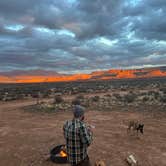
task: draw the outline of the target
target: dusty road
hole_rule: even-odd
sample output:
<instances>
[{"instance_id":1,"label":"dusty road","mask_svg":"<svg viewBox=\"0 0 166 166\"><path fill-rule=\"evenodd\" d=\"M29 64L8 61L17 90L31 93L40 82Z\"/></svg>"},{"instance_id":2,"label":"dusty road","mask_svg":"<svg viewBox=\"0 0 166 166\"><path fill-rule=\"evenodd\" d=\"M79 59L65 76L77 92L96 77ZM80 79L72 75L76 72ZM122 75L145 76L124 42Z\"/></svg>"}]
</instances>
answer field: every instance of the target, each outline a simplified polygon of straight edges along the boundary
<instances>
[{"instance_id":1,"label":"dusty road","mask_svg":"<svg viewBox=\"0 0 166 166\"><path fill-rule=\"evenodd\" d=\"M139 162L140 166L166 166L166 113L144 113L134 112L133 110L126 112L112 108L113 111L109 112L102 112L90 111L86 113L87 117L86 121L91 124L95 125L94 134L94 140L89 149L89 153L92 163L99 159L104 160L107 166L128 166L124 160L128 154L134 154ZM52 166L57 165L45 160L44 157L48 152L53 145L64 144L62 129L64 122L72 117L71 112L59 112L50 114L26 112L20 107L35 103L33 101L16 101L18 102L1 103L0 108L0 166ZM138 138L126 134L126 123L131 119L137 119L143 121L145 125L145 131L144 135Z\"/></svg>"}]
</instances>

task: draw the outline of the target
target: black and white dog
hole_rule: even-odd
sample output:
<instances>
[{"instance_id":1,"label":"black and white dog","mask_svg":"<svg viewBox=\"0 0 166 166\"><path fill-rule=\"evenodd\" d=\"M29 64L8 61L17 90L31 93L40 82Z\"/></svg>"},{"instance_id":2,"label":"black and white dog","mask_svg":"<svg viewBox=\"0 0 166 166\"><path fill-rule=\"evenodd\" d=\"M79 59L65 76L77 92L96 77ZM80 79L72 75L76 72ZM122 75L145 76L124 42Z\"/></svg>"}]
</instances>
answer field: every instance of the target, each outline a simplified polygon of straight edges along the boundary
<instances>
[{"instance_id":1,"label":"black and white dog","mask_svg":"<svg viewBox=\"0 0 166 166\"><path fill-rule=\"evenodd\" d=\"M140 123L137 121L130 121L128 125L127 132L131 131L132 128L132 130L137 132L137 136L139 132L142 134L144 133L144 124Z\"/></svg>"}]
</instances>

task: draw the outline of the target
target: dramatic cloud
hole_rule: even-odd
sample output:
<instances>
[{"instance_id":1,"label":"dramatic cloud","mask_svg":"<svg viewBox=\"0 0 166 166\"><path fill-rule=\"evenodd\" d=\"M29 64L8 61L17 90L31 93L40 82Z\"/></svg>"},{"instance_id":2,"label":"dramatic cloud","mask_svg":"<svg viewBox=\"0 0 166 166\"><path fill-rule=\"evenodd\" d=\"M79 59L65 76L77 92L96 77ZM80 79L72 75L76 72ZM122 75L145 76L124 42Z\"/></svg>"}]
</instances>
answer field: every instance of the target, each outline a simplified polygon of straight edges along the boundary
<instances>
[{"instance_id":1,"label":"dramatic cloud","mask_svg":"<svg viewBox=\"0 0 166 166\"><path fill-rule=\"evenodd\" d=\"M0 71L25 70L31 70L35 69L50 70L67 73L88 72L101 69L120 68L141 67L161 65L166 65L166 0L109 0L53 0L0 0Z\"/></svg>"}]
</instances>

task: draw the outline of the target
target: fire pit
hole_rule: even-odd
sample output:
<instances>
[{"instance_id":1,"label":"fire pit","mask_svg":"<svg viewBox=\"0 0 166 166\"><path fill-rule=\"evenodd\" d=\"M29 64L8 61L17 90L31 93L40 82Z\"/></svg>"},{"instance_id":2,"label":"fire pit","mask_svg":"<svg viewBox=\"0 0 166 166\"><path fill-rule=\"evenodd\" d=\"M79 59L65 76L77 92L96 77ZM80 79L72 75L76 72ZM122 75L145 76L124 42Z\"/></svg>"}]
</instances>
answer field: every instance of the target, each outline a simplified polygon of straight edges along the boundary
<instances>
[{"instance_id":1,"label":"fire pit","mask_svg":"<svg viewBox=\"0 0 166 166\"><path fill-rule=\"evenodd\" d=\"M67 163L67 156L65 148L65 145L59 145L57 146L52 149L51 149L50 153L50 157L51 161L56 163L65 164Z\"/></svg>"}]
</instances>

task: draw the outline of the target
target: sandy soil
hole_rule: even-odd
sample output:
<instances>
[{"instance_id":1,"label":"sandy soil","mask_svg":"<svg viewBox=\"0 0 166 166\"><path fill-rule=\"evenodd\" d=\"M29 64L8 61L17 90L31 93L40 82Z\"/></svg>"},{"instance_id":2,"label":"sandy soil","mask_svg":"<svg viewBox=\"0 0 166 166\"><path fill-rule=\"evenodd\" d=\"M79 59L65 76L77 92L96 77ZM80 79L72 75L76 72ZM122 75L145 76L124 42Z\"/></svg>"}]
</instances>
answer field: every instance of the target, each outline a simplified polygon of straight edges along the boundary
<instances>
[{"instance_id":1,"label":"sandy soil","mask_svg":"<svg viewBox=\"0 0 166 166\"><path fill-rule=\"evenodd\" d=\"M128 166L124 160L129 154L133 154L139 162L140 166L166 166L166 112L155 113L153 112L133 112L134 108L128 109L131 111L123 111L119 108L115 107L110 109L113 111L107 112L88 111L86 114L87 122L95 126L94 133L94 140L89 149L89 155L93 164L98 159L104 160L107 166ZM71 112L59 112L50 114L26 112L20 107L35 103L32 101L15 101L17 102L1 103L0 108L0 166L49 166L58 165L45 160L45 156L54 145L63 144L64 142L62 127L65 121L72 118ZM145 131L144 135L138 138L135 136L127 135L126 130L128 120L137 119L143 121L145 125ZM150 110L152 108L145 108Z\"/></svg>"}]
</instances>

